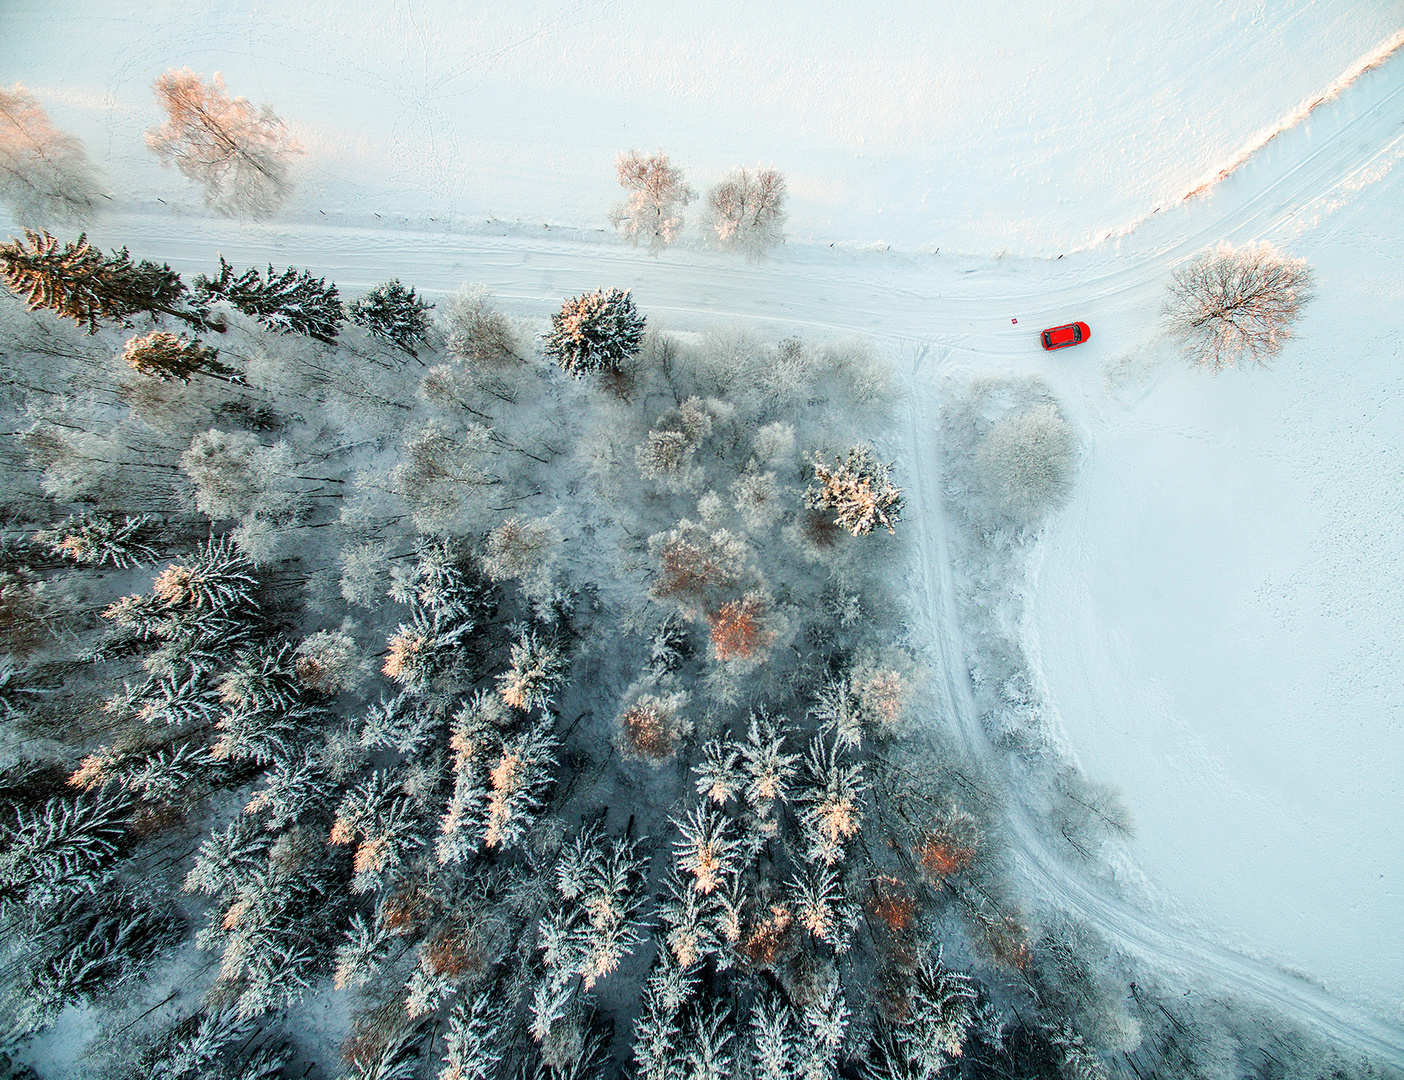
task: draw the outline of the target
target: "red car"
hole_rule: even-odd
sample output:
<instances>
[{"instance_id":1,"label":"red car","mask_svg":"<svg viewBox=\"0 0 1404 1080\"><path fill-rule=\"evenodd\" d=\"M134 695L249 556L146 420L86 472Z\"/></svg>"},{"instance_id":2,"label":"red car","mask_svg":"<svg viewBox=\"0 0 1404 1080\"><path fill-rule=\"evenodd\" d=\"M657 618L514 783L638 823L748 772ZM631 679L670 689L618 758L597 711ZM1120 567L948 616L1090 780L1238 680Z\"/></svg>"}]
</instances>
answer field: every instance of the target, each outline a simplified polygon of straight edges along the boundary
<instances>
[{"instance_id":1,"label":"red car","mask_svg":"<svg viewBox=\"0 0 1404 1080\"><path fill-rule=\"evenodd\" d=\"M1076 322L1044 330L1041 334L1041 342L1045 350L1055 350L1079 344L1090 338L1090 329L1086 323Z\"/></svg>"}]
</instances>

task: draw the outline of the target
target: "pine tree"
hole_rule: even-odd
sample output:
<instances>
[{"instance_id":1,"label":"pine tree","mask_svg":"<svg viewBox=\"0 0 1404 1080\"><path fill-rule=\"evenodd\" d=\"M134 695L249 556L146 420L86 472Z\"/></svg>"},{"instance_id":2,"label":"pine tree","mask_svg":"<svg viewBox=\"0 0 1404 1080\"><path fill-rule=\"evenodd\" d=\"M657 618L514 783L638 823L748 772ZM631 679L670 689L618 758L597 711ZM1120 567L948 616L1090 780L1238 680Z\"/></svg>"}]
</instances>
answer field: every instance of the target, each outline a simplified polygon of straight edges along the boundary
<instances>
[{"instance_id":1,"label":"pine tree","mask_svg":"<svg viewBox=\"0 0 1404 1080\"><path fill-rule=\"evenodd\" d=\"M774 995L765 995L755 1004L751 1019L752 1043L752 1069L755 1080L798 1080L798 1034L793 1014L789 1008Z\"/></svg>"},{"instance_id":2,"label":"pine tree","mask_svg":"<svg viewBox=\"0 0 1404 1080\"><path fill-rule=\"evenodd\" d=\"M197 328L205 328L202 318L175 308L186 290L178 275L167 265L158 266L146 260L134 265L125 247L107 257L88 243L85 234L60 248L58 240L46 231L25 230L26 241L14 240L0 246L0 271L11 290L24 297L30 311L47 309L88 327L89 333L97 333L99 318L128 324L131 316L141 313L161 313L179 318Z\"/></svg>"},{"instance_id":3,"label":"pine tree","mask_svg":"<svg viewBox=\"0 0 1404 1080\"><path fill-rule=\"evenodd\" d=\"M147 524L149 519L144 515L136 518L126 517L120 525L113 519L101 515L86 513L70 516L51 528L37 532L33 541L44 547L52 554L64 557L80 564L95 566L109 565L121 569L133 569L144 563L154 562L158 557L154 549L136 539L137 535Z\"/></svg>"},{"instance_id":4,"label":"pine tree","mask_svg":"<svg viewBox=\"0 0 1404 1080\"><path fill-rule=\"evenodd\" d=\"M698 775L695 783L698 794L722 807L745 787L745 775L739 766L740 750L733 744L726 744L714 739L703 746L703 760L692 770Z\"/></svg>"},{"instance_id":5,"label":"pine tree","mask_svg":"<svg viewBox=\"0 0 1404 1080\"><path fill-rule=\"evenodd\" d=\"M838 741L826 747L821 737L812 739L805 761L806 781L797 799L803 808L800 815L805 838L808 845L805 857L808 862L821 861L829 867L843 860L845 842L857 834L863 818L861 804L868 785L863 777L861 763L849 765L840 762Z\"/></svg>"},{"instance_id":6,"label":"pine tree","mask_svg":"<svg viewBox=\"0 0 1404 1080\"><path fill-rule=\"evenodd\" d=\"M385 878L424 844L425 838L415 826L418 822L411 799L403 793L400 785L387 769L379 769L346 793L338 806L328 842L334 845L354 844L352 892L363 893L379 888Z\"/></svg>"},{"instance_id":7,"label":"pine tree","mask_svg":"<svg viewBox=\"0 0 1404 1080\"><path fill-rule=\"evenodd\" d=\"M544 711L550 707L557 689L564 678L569 663L558 646L538 637L533 629L523 632L512 646L510 656L511 668L498 676L499 691L505 703L521 712Z\"/></svg>"},{"instance_id":8,"label":"pine tree","mask_svg":"<svg viewBox=\"0 0 1404 1080\"><path fill-rule=\"evenodd\" d=\"M743 770L747 778L745 793L746 801L756 815L764 820L769 818L776 804L790 798L790 786L797 772L798 755L784 753L785 738L776 722L764 712L752 713L745 743L739 745Z\"/></svg>"},{"instance_id":9,"label":"pine tree","mask_svg":"<svg viewBox=\"0 0 1404 1080\"><path fill-rule=\"evenodd\" d=\"M183 334L178 336L164 331L155 331L148 334L131 338L125 344L122 357L129 366L140 373L164 380L178 379L187 384L193 374L201 373L219 377L231 382L242 381L236 370L217 361L218 351L188 338Z\"/></svg>"},{"instance_id":10,"label":"pine tree","mask_svg":"<svg viewBox=\"0 0 1404 1080\"><path fill-rule=\"evenodd\" d=\"M511 847L521 842L543 802L546 791L553 782L558 743L552 731L550 719L543 719L534 727L503 742L502 751L488 772L490 784L482 841L483 847Z\"/></svg>"},{"instance_id":11,"label":"pine tree","mask_svg":"<svg viewBox=\"0 0 1404 1080\"><path fill-rule=\"evenodd\" d=\"M469 998L461 998L449 1015L445 1038L446 1048L442 1068L436 1080L492 1080L507 1050L502 1034L507 1019L502 1009L486 991Z\"/></svg>"},{"instance_id":12,"label":"pine tree","mask_svg":"<svg viewBox=\"0 0 1404 1080\"><path fill-rule=\"evenodd\" d=\"M550 982L560 983L579 975L584 990L590 990L600 980L612 972L641 939L634 919L642 904L643 864L632 843L622 839L607 840L596 827L584 831L563 850L556 874L556 890L560 901L544 921L540 947L544 950L543 961Z\"/></svg>"},{"instance_id":13,"label":"pine tree","mask_svg":"<svg viewBox=\"0 0 1404 1080\"><path fill-rule=\"evenodd\" d=\"M803 1035L800 1041L800 1073L809 1080L830 1080L837 1076L836 1059L847 1031L850 1011L837 975L831 975L823 990L805 1005L800 1028Z\"/></svg>"},{"instance_id":14,"label":"pine tree","mask_svg":"<svg viewBox=\"0 0 1404 1080\"><path fill-rule=\"evenodd\" d=\"M39 931L43 960L29 972L17 1024L25 1031L46 1027L66 1004L111 991L136 975L155 953L183 937L183 928L175 917L159 914L131 893L108 891L91 900L67 903L44 915L46 926Z\"/></svg>"},{"instance_id":15,"label":"pine tree","mask_svg":"<svg viewBox=\"0 0 1404 1080\"><path fill-rule=\"evenodd\" d=\"M197 612L202 616L215 616L253 607L253 591L257 583L249 572L252 568L251 562L234 548L226 536L202 542L193 553L169 565L153 582L153 596L162 602L166 615Z\"/></svg>"},{"instance_id":16,"label":"pine tree","mask_svg":"<svg viewBox=\"0 0 1404 1080\"><path fill-rule=\"evenodd\" d=\"M430 326L428 313L433 306L416 296L414 288L406 289L397 278L377 286L364 296L352 303L347 311L351 321L366 328L373 336L392 344L413 356L417 356L416 347L427 340Z\"/></svg>"},{"instance_id":17,"label":"pine tree","mask_svg":"<svg viewBox=\"0 0 1404 1080\"><path fill-rule=\"evenodd\" d=\"M736 853L739 843L731 834L729 818L705 807L698 807L683 821L674 821L682 835L675 843L678 867L694 877L693 887L700 893L712 893L735 867Z\"/></svg>"},{"instance_id":18,"label":"pine tree","mask_svg":"<svg viewBox=\"0 0 1404 1080\"><path fill-rule=\"evenodd\" d=\"M42 807L32 810L13 806L13 821L0 824L0 912L11 912L28 907L55 904L71 896L96 891L119 854L128 832L131 802L126 792L119 790L91 796L49 799Z\"/></svg>"},{"instance_id":19,"label":"pine tree","mask_svg":"<svg viewBox=\"0 0 1404 1080\"><path fill-rule=\"evenodd\" d=\"M335 989L356 988L364 985L374 977L390 954L392 937L378 920L367 921L362 914L356 913L345 931L345 941L336 949L333 982Z\"/></svg>"},{"instance_id":20,"label":"pine tree","mask_svg":"<svg viewBox=\"0 0 1404 1080\"><path fill-rule=\"evenodd\" d=\"M812 934L814 938L831 946L839 953L846 952L860 917L857 907L845 896L837 870L828 866L813 866L805 876L795 874L788 885L796 921Z\"/></svg>"},{"instance_id":21,"label":"pine tree","mask_svg":"<svg viewBox=\"0 0 1404 1080\"><path fill-rule=\"evenodd\" d=\"M640 1080L687 1080L683 1010L697 989L698 979L694 968L678 966L669 950L661 948L658 960L645 985L641 1009L635 1022L633 1047Z\"/></svg>"},{"instance_id":22,"label":"pine tree","mask_svg":"<svg viewBox=\"0 0 1404 1080\"><path fill-rule=\"evenodd\" d=\"M290 267L277 273L269 263L266 277L256 268L251 268L236 277L232 266L220 256L220 273L215 279L200 274L194 279L191 305L207 317L213 303L225 301L271 329L283 333L298 333L333 345L346 316L335 284L327 284L325 278L313 278L310 272Z\"/></svg>"},{"instance_id":23,"label":"pine tree","mask_svg":"<svg viewBox=\"0 0 1404 1080\"><path fill-rule=\"evenodd\" d=\"M548 334L545 345L545 354L557 361L563 370L578 378L595 371L617 372L626 361L640 350L645 319L636 310L630 292L617 289L601 290L567 299L559 313L552 316L552 331Z\"/></svg>"},{"instance_id":24,"label":"pine tree","mask_svg":"<svg viewBox=\"0 0 1404 1080\"><path fill-rule=\"evenodd\" d=\"M658 905L657 916L661 927L663 943L681 968L689 968L704 961L708 956L724 956L723 941L714 928L723 912L714 894L703 894L693 887L693 882L684 878L675 870L667 880L666 893Z\"/></svg>"},{"instance_id":25,"label":"pine tree","mask_svg":"<svg viewBox=\"0 0 1404 1080\"><path fill-rule=\"evenodd\" d=\"M688 1033L690 1037L687 1053L689 1080L730 1080L735 1056L731 1046L737 1035L729 1008L720 1002L713 1000L692 1010Z\"/></svg>"}]
</instances>

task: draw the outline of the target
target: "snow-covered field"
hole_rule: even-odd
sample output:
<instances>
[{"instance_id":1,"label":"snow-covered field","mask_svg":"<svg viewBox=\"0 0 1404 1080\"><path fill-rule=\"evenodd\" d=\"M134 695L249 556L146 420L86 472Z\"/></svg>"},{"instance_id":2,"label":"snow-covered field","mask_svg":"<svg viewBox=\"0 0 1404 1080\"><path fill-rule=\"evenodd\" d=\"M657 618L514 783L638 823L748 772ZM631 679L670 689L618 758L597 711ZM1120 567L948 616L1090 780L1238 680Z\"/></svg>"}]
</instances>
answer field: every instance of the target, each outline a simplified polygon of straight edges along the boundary
<instances>
[{"instance_id":1,"label":"snow-covered field","mask_svg":"<svg viewBox=\"0 0 1404 1080\"><path fill-rule=\"evenodd\" d=\"M5 4L0 82L23 81L39 94L59 125L80 135L106 168L117 198L191 203L184 179L161 170L140 139L155 118L150 80L171 65L224 73L231 91L276 106L308 150L293 217L410 218L426 226L499 220L596 226L617 196L611 165L619 150L665 148L700 188L738 164L773 163L791 182L792 237L925 250L1056 252L1094 240L1178 196L1400 28L1398 6L1386 0L1332 0L1112 3L1101 0L848 4L663 4L641 0L469 4L284 2L193 5L164 0L140 5L18 0Z\"/></svg>"},{"instance_id":2,"label":"snow-covered field","mask_svg":"<svg viewBox=\"0 0 1404 1080\"><path fill-rule=\"evenodd\" d=\"M210 270L216 249L236 261L304 264L351 292L394 274L435 296L469 279L490 285L511 313L541 319L564 295L603 284L633 287L641 309L681 330L740 316L804 333L870 334L886 345L914 390L911 431L894 431L885 453L935 476L937 388L951 375L1040 372L1085 431L1088 453L1072 505L1055 518L1042 550L1029 627L1048 693L1087 772L1121 787L1140 825L1133 851L1161 908L1109 899L1107 932L1130 945L1165 944L1166 959L1198 978L1250 979L1280 1004L1332 1002L1404 1058L1404 841L1401 833L1404 511L1403 269L1395 249L1404 229L1404 56L1396 56L1264 149L1209 195L1181 205L1178 196L1400 29L1396 3L1061 4L754 6L694 5L682 12L644 3L500 4L453 12L411 5L226 4L213 11L161 2L118 13L95 3L6 5L0 83L24 82L105 170L115 207L93 238L194 272ZM230 90L273 105L307 146L300 191L282 220L260 226L209 218L181 176L159 170L140 137L157 120L149 80L171 65L224 71ZM1271 239L1316 266L1320 294L1273 368L1212 376L1185 369L1155 337L1155 313L1169 269L1205 246ZM630 146L664 148L700 188L737 163L774 163L791 183L791 246L757 267L683 244L653 259L600 233L615 187L613 156ZM1094 326L1088 346L1045 358L1032 331L1077 316ZM1263 974L1278 963L1308 977L1297 997ZM911 518L927 534L945 528L934 495ZM1072 252L1164 206L1123 239ZM1267 962L1234 967L1217 940ZM940 567L929 567L923 603L942 592ZM920 550L938 560L945 548L934 534Z\"/></svg>"},{"instance_id":3,"label":"snow-covered field","mask_svg":"<svg viewBox=\"0 0 1404 1080\"><path fill-rule=\"evenodd\" d=\"M1071 405L1089 428L1091 450L1075 501L1051 528L1038 582L1037 623L1045 676L1069 735L1089 771L1123 785L1140 821L1139 853L1159 891L1232 939L1404 1018L1404 779L1404 623L1404 542L1399 529L1404 508L1404 370L1404 276L1387 240L1404 230L1404 175L1396 168L1299 236L1279 236L1317 268L1320 292L1295 341L1270 368L1212 378L1167 359L1112 394L1064 379Z\"/></svg>"}]
</instances>

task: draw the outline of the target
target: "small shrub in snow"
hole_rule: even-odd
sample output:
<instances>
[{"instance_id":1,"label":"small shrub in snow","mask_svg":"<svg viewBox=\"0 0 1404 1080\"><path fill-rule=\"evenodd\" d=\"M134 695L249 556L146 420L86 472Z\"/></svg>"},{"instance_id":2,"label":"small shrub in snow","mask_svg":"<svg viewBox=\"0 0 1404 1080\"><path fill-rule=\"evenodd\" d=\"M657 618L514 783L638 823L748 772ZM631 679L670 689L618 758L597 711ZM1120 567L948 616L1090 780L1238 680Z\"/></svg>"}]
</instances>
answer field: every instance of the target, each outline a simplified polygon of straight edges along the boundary
<instances>
[{"instance_id":1,"label":"small shrub in snow","mask_svg":"<svg viewBox=\"0 0 1404 1080\"><path fill-rule=\"evenodd\" d=\"M1067 503L1078 466L1079 451L1076 430L1053 402L1044 402L1001 419L983 436L976 451L976 464L981 483L998 511L1019 523L1033 523Z\"/></svg>"},{"instance_id":2,"label":"small shrub in snow","mask_svg":"<svg viewBox=\"0 0 1404 1080\"><path fill-rule=\"evenodd\" d=\"M880 462L867 445L856 445L849 450L847 456L830 467L817 457L811 460L814 479L804 496L805 506L812 510L832 513L834 522L856 536L871 534L875 525L880 524L893 533L903 506L902 492L889 481L889 467Z\"/></svg>"},{"instance_id":3,"label":"small shrub in snow","mask_svg":"<svg viewBox=\"0 0 1404 1080\"><path fill-rule=\"evenodd\" d=\"M259 218L274 214L292 191L288 171L291 157L303 151L268 105L258 110L243 97L231 99L225 91L222 76L217 71L208 85L190 69L171 69L155 80L154 87L158 102L168 115L165 124L146 133L147 145L165 165L175 164L183 174L203 187L206 204L223 212Z\"/></svg>"},{"instance_id":4,"label":"small shrub in snow","mask_svg":"<svg viewBox=\"0 0 1404 1080\"><path fill-rule=\"evenodd\" d=\"M428 312L434 306L417 297L414 288L407 289L397 278L379 285L351 304L347 310L351 321L366 328L373 336L394 345L413 356L417 355L416 348L427 340L430 325Z\"/></svg>"},{"instance_id":5,"label":"small shrub in snow","mask_svg":"<svg viewBox=\"0 0 1404 1080\"><path fill-rule=\"evenodd\" d=\"M54 223L73 224L90 220L95 214L100 193L98 181L80 140L55 128L38 100L18 84L11 90L0 89L0 201L10 205L15 222L22 226L39 227Z\"/></svg>"},{"instance_id":6,"label":"small shrub in snow","mask_svg":"<svg viewBox=\"0 0 1404 1080\"><path fill-rule=\"evenodd\" d=\"M645 320L637 311L628 290L600 290L568 299L559 313L552 315L552 330L547 336L543 351L568 373L578 378L595 371L617 372L626 361L639 351Z\"/></svg>"},{"instance_id":7,"label":"small shrub in snow","mask_svg":"<svg viewBox=\"0 0 1404 1080\"><path fill-rule=\"evenodd\" d=\"M681 209L696 197L696 193L685 184L683 170L672 166L664 152L646 157L633 150L617 158L617 173L619 182L630 194L626 202L615 208L610 217L611 223L634 245L645 241L654 253L673 241L685 224Z\"/></svg>"},{"instance_id":8,"label":"small shrub in snow","mask_svg":"<svg viewBox=\"0 0 1404 1080\"><path fill-rule=\"evenodd\" d=\"M1172 337L1179 342L1190 362L1218 371L1235 365L1240 359L1263 364L1278 353L1292 336L1292 326L1304 305L1312 299L1313 272L1304 260L1291 258L1265 242L1237 248L1227 244L1203 254L1173 275L1162 316Z\"/></svg>"},{"instance_id":9,"label":"small shrub in snow","mask_svg":"<svg viewBox=\"0 0 1404 1080\"><path fill-rule=\"evenodd\" d=\"M737 250L755 256L784 240L786 184L783 175L775 169L757 169L753 174L743 167L733 171L708 191L706 198L707 224L718 246L726 250Z\"/></svg>"}]
</instances>

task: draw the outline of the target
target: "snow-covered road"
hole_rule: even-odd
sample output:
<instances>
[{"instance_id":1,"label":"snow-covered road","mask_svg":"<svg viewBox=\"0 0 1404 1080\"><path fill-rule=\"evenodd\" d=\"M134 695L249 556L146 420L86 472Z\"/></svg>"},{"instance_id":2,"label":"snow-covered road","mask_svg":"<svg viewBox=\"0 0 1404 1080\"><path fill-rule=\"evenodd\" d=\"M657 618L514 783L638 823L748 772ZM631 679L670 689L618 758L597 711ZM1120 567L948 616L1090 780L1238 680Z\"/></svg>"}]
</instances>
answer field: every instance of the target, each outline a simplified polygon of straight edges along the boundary
<instances>
[{"instance_id":1,"label":"snow-covered road","mask_svg":"<svg viewBox=\"0 0 1404 1080\"><path fill-rule=\"evenodd\" d=\"M1156 215L1126 237L1056 259L984 259L798 244L757 266L698 249L675 249L652 258L600 234L525 228L432 234L410 229L298 225L255 226L205 218L116 214L91 233L100 244L129 245L136 256L167 260L187 275L213 269L219 251L237 265L297 263L336 280L346 294L395 275L434 297L469 281L487 284L511 314L542 320L564 296L603 285L633 288L639 306L653 321L687 331L745 318L782 333L868 336L889 347L908 386L906 422L885 449L911 470L909 527L919 535L920 579L913 596L953 722L970 751L990 760L994 756L975 714L955 607L935 435L941 376L952 371L1043 372L1065 393L1102 394L1100 362L1143 347L1152 336L1160 291L1171 267L1220 240L1273 239L1307 256L1331 235L1339 216L1368 202L1404 150L1404 59L1395 58L1295 130L1275 140L1210 195ZM1016 862L1029 888L1091 920L1113 943L1188 981L1239 990L1329 1032L1348 1044L1404 1064L1404 1026L1264 960L1253 960L1197 928L1111 891L1048 848L1028 809L1015 802L1011 810ZM1094 340L1071 356L1045 357L1036 344L1039 326L1077 316L1094 325Z\"/></svg>"}]
</instances>

